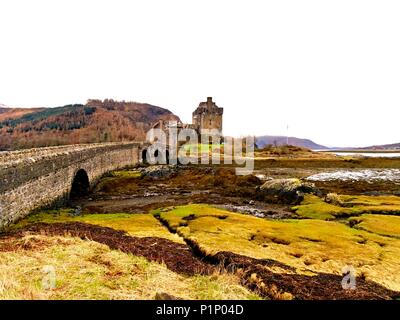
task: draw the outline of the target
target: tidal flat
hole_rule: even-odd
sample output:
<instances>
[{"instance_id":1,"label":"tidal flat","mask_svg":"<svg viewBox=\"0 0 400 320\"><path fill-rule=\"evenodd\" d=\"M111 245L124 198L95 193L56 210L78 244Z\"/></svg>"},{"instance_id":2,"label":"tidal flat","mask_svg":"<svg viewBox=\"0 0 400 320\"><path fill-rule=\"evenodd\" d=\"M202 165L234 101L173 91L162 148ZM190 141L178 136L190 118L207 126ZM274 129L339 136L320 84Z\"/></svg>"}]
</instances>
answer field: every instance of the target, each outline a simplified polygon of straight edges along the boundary
<instances>
[{"instance_id":1,"label":"tidal flat","mask_svg":"<svg viewBox=\"0 0 400 320\"><path fill-rule=\"evenodd\" d=\"M0 298L57 299L154 299L162 297L190 299L397 299L400 295L400 277L398 273L400 257L400 185L396 179L340 179L336 172L365 172L396 173L400 167L400 159L349 159L328 155L318 158L317 154L295 156L256 154L255 162L256 170L251 176L237 176L231 166L140 166L112 172L103 177L89 195L75 199L64 206L38 210L3 232L0 239L0 270L4 270ZM263 186L267 181L290 181L300 188L308 181L315 185L311 193L297 194L295 198L277 196L271 200ZM44 290L41 285L43 265L53 265L57 276L54 290ZM355 290L344 290L342 283L346 267L353 269L356 282ZM335 177L321 179L314 177Z\"/></svg>"}]
</instances>

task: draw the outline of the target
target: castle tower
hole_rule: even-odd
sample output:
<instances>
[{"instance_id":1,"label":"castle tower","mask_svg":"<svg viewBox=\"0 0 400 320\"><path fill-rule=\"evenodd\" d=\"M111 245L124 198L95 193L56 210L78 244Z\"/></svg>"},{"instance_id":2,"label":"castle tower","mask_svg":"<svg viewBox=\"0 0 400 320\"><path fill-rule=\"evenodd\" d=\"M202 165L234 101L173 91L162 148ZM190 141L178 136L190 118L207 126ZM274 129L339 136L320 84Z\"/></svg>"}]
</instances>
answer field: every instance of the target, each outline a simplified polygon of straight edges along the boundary
<instances>
[{"instance_id":1,"label":"castle tower","mask_svg":"<svg viewBox=\"0 0 400 320\"><path fill-rule=\"evenodd\" d=\"M218 107L212 100L212 97L208 97L206 102L201 102L198 107L193 113L192 118L192 122L196 129L200 131L203 129L215 129L219 130L220 134L218 135L222 136L223 109Z\"/></svg>"}]
</instances>

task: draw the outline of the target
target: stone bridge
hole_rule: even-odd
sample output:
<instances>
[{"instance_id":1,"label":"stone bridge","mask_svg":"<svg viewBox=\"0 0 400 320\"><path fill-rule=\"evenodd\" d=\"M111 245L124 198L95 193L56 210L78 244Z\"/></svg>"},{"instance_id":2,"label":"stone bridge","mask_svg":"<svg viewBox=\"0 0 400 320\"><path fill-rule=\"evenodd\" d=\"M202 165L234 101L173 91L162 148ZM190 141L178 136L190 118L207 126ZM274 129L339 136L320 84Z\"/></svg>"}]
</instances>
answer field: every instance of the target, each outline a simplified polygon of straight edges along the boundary
<instances>
[{"instance_id":1,"label":"stone bridge","mask_svg":"<svg viewBox=\"0 0 400 320\"><path fill-rule=\"evenodd\" d=\"M26 216L34 209L87 193L95 184L100 177L109 171L137 164L146 153L146 143L126 142L124 143L110 143L49 147L7 152L0 152L0 229Z\"/></svg>"}]
</instances>

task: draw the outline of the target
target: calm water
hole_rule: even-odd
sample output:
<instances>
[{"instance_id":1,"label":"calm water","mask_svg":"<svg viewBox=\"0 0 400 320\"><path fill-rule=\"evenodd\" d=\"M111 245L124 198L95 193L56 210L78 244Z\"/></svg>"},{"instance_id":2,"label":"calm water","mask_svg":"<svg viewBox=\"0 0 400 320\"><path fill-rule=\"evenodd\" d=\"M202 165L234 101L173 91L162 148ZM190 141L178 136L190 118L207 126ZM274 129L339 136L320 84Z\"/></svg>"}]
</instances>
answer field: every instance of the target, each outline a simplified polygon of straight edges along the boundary
<instances>
[{"instance_id":1,"label":"calm water","mask_svg":"<svg viewBox=\"0 0 400 320\"><path fill-rule=\"evenodd\" d=\"M354 152L335 152L334 154L338 155L339 156L353 156L372 157L400 157L400 152L380 153L376 153Z\"/></svg>"}]
</instances>

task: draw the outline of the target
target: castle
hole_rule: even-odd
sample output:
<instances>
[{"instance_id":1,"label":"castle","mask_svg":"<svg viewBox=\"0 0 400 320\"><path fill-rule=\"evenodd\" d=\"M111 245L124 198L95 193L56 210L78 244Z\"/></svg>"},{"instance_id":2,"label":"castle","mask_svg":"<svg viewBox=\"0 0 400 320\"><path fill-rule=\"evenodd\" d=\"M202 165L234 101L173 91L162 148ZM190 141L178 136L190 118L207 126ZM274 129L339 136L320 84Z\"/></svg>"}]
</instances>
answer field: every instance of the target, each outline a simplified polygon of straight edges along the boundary
<instances>
[{"instance_id":1,"label":"castle","mask_svg":"<svg viewBox=\"0 0 400 320\"><path fill-rule=\"evenodd\" d=\"M192 114L192 124L183 124L181 121L176 124L178 130L185 129L195 129L199 137L203 130L215 130L213 137L220 140L222 139L223 117L223 108L218 107L212 100L212 97L207 97L207 101L201 102L197 108ZM156 123L153 126L154 129L161 129L167 132L169 128L169 123L161 120Z\"/></svg>"},{"instance_id":2,"label":"castle","mask_svg":"<svg viewBox=\"0 0 400 320\"><path fill-rule=\"evenodd\" d=\"M192 124L200 133L202 129L217 129L222 137L222 128L223 112L223 108L219 108L212 100L212 97L208 97L206 102L201 102L196 110L192 113Z\"/></svg>"}]
</instances>

